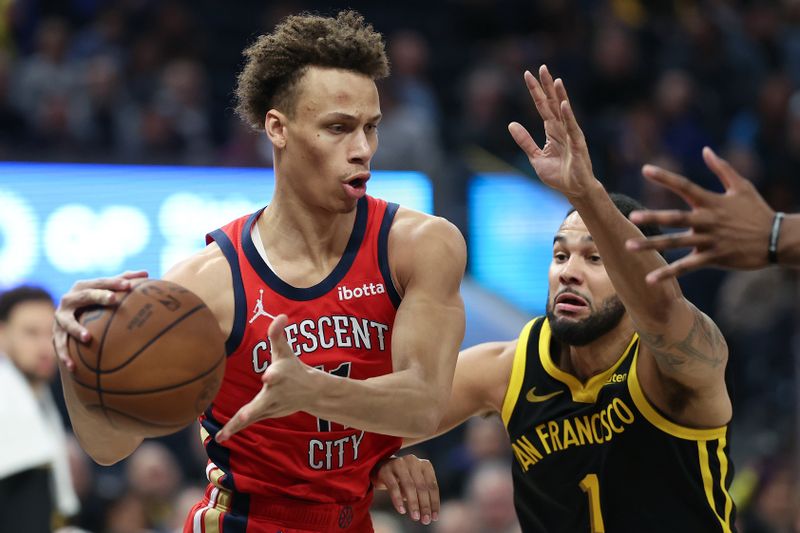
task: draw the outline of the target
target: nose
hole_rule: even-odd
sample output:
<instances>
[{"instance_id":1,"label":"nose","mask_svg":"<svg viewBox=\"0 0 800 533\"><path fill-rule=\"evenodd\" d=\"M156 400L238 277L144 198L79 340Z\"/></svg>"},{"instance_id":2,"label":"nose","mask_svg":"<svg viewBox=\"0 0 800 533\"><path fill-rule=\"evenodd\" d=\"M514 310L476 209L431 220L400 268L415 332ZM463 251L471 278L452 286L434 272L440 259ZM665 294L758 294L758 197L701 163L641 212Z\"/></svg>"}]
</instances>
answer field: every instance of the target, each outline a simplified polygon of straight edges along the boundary
<instances>
[{"instance_id":1,"label":"nose","mask_svg":"<svg viewBox=\"0 0 800 533\"><path fill-rule=\"evenodd\" d=\"M350 163L363 166L368 167L371 158L375 151L376 146L372 146L367 134L362 128L354 133L349 147L348 160Z\"/></svg>"},{"instance_id":2,"label":"nose","mask_svg":"<svg viewBox=\"0 0 800 533\"><path fill-rule=\"evenodd\" d=\"M577 254L573 254L562 266L562 268L559 274L559 280L562 285L581 285L585 279L579 263L581 259Z\"/></svg>"}]
</instances>

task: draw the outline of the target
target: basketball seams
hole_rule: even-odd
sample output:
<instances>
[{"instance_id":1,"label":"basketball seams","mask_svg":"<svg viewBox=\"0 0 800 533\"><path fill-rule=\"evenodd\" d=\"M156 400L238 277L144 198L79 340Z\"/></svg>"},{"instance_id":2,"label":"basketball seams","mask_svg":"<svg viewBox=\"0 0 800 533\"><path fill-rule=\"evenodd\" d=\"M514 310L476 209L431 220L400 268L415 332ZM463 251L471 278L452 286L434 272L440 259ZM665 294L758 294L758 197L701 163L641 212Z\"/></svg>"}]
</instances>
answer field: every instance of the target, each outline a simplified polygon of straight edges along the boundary
<instances>
[{"instance_id":1,"label":"basketball seams","mask_svg":"<svg viewBox=\"0 0 800 533\"><path fill-rule=\"evenodd\" d=\"M200 374L188 380L173 384L161 387L149 389L139 389L131 391L107 389L103 389L103 393L107 395L136 395L163 392L181 387L195 382L207 376L215 371L219 366L225 362L225 356L224 356L212 366ZM75 383L91 390L96 390L91 385L80 382L76 380Z\"/></svg>"},{"instance_id":2,"label":"basketball seams","mask_svg":"<svg viewBox=\"0 0 800 533\"><path fill-rule=\"evenodd\" d=\"M207 306L201 302L200 304L186 312L185 314L179 317L156 334L146 343L119 365L113 368L107 369L98 369L98 372L102 374L110 374L118 371L134 361L137 357L154 343L161 337L184 320L196 312ZM99 365L99 357L102 352L98 353L98 367Z\"/></svg>"},{"instance_id":3,"label":"basketball seams","mask_svg":"<svg viewBox=\"0 0 800 533\"><path fill-rule=\"evenodd\" d=\"M94 370L96 377L96 391L101 409L109 423L116 428L116 426L107 411L103 397L103 391L101 385L101 363L106 336L117 312L123 303L133 291L130 291L123 296L117 306L115 306L109 318L104 327L103 333L99 342L96 365L98 366Z\"/></svg>"},{"instance_id":4,"label":"basketball seams","mask_svg":"<svg viewBox=\"0 0 800 533\"><path fill-rule=\"evenodd\" d=\"M91 412L103 415L112 427L142 430L145 436L159 436L178 430L188 422L188 415L196 416L219 389L227 357L221 345L217 349L216 319L209 311L198 312L207 306L195 294L173 283L159 280L148 280L138 283L121 297L118 304L111 309L106 306L91 318L94 341L84 346L71 337L69 346L75 360L79 362L79 372L71 377L83 405ZM153 370L172 358L162 359L176 351L173 371L168 374L148 376ZM104 368L104 362L114 364L113 368ZM105 354L106 343L113 353ZM161 408L164 400L170 402L168 407ZM126 299L137 292L131 301ZM196 363L209 365L204 368ZM155 286L156 292L149 290Z\"/></svg>"}]
</instances>

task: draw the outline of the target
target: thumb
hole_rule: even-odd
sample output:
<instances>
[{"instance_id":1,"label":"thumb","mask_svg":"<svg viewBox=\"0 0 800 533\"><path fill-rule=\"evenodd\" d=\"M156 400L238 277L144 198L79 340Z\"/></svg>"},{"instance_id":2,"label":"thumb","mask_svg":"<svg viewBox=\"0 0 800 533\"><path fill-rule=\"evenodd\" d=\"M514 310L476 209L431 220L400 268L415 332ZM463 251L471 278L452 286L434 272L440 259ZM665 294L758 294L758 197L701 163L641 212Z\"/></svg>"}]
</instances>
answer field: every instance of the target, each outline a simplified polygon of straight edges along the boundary
<instances>
[{"instance_id":1,"label":"thumb","mask_svg":"<svg viewBox=\"0 0 800 533\"><path fill-rule=\"evenodd\" d=\"M272 322L268 331L268 335L270 340L272 360L273 362L282 358L288 357L292 355L285 333L285 328L288 322L288 317L284 314L279 314Z\"/></svg>"}]
</instances>

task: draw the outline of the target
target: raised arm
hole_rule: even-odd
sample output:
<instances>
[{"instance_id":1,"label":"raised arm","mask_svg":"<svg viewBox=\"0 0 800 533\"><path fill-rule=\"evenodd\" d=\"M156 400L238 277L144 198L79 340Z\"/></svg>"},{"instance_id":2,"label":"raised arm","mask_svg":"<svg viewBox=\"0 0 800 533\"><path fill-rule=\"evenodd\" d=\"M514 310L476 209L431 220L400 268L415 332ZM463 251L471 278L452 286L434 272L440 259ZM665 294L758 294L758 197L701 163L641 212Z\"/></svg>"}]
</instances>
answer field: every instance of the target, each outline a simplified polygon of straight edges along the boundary
<instances>
[{"instance_id":1,"label":"raised arm","mask_svg":"<svg viewBox=\"0 0 800 533\"><path fill-rule=\"evenodd\" d=\"M619 212L598 180L594 176L584 136L575 118L562 81L554 81L544 66L540 70L541 84L528 72L524 77L539 113L544 121L547 142L541 150L522 126L515 123L509 126L512 135L524 151L543 182L564 193L577 210L592 237L616 291L633 321L642 341L638 368L642 385L651 400L677 422L696 427L724 425L730 418L731 408L724 381L724 370L727 359L727 346L715 324L684 298L676 280L669 279L652 286L644 280L648 273L665 265L663 258L656 252L633 254L626 250L625 241L643 236L637 227Z\"/></svg>"},{"instance_id":2,"label":"raised arm","mask_svg":"<svg viewBox=\"0 0 800 533\"><path fill-rule=\"evenodd\" d=\"M674 192L686 201L692 210L648 210L631 213L631 220L636 223L689 228L685 232L628 240L627 247L631 251L663 250L681 248L693 248L689 254L648 274L647 281L652 284L670 277L675 277L697 269L710 266L734 269L751 270L768 266L771 262L790 267L800 267L800 214L786 215L781 221L749 180L745 179L726 161L707 147L703 149L703 157L708 167L717 175L725 190L722 194L706 190L684 177L656 166L646 165L642 174L648 179ZM774 255L769 253L771 243L774 244Z\"/></svg>"},{"instance_id":3,"label":"raised arm","mask_svg":"<svg viewBox=\"0 0 800 533\"><path fill-rule=\"evenodd\" d=\"M291 354L283 330L287 317L280 315L270 326L269 334L272 347L272 362L263 377L265 386L251 402L240 409L218 434L218 440L223 441L239 430L260 419L284 416L301 410L321 418L368 431L406 437L423 437L435 432L450 393L457 351L463 339L465 324L463 303L460 294L460 283L465 269L466 253L463 237L453 225L443 219L401 209L397 214L389 236L389 257L402 299L396 315L392 335L392 373L364 380L341 378L310 367Z\"/></svg>"}]
</instances>

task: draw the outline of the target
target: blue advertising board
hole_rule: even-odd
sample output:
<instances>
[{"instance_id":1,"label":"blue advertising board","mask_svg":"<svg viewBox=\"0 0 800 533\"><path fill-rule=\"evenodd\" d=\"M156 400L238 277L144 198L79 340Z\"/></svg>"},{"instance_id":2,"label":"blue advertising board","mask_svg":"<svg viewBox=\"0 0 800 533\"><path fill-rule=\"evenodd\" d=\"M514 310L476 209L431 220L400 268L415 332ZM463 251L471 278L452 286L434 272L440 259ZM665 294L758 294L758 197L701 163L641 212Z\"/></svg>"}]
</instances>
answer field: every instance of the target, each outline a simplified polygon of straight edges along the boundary
<instances>
[{"instance_id":1,"label":"blue advertising board","mask_svg":"<svg viewBox=\"0 0 800 533\"><path fill-rule=\"evenodd\" d=\"M159 277L174 264L202 248L206 233L239 216L252 212L270 202L275 178L272 169L249 168L136 166L79 164L0 163L0 290L22 283L42 285L58 298L78 279L112 275L127 270L145 269L154 277ZM420 173L375 171L369 184L369 194L429 213L433 210L432 188L429 179Z\"/></svg>"}]
</instances>

